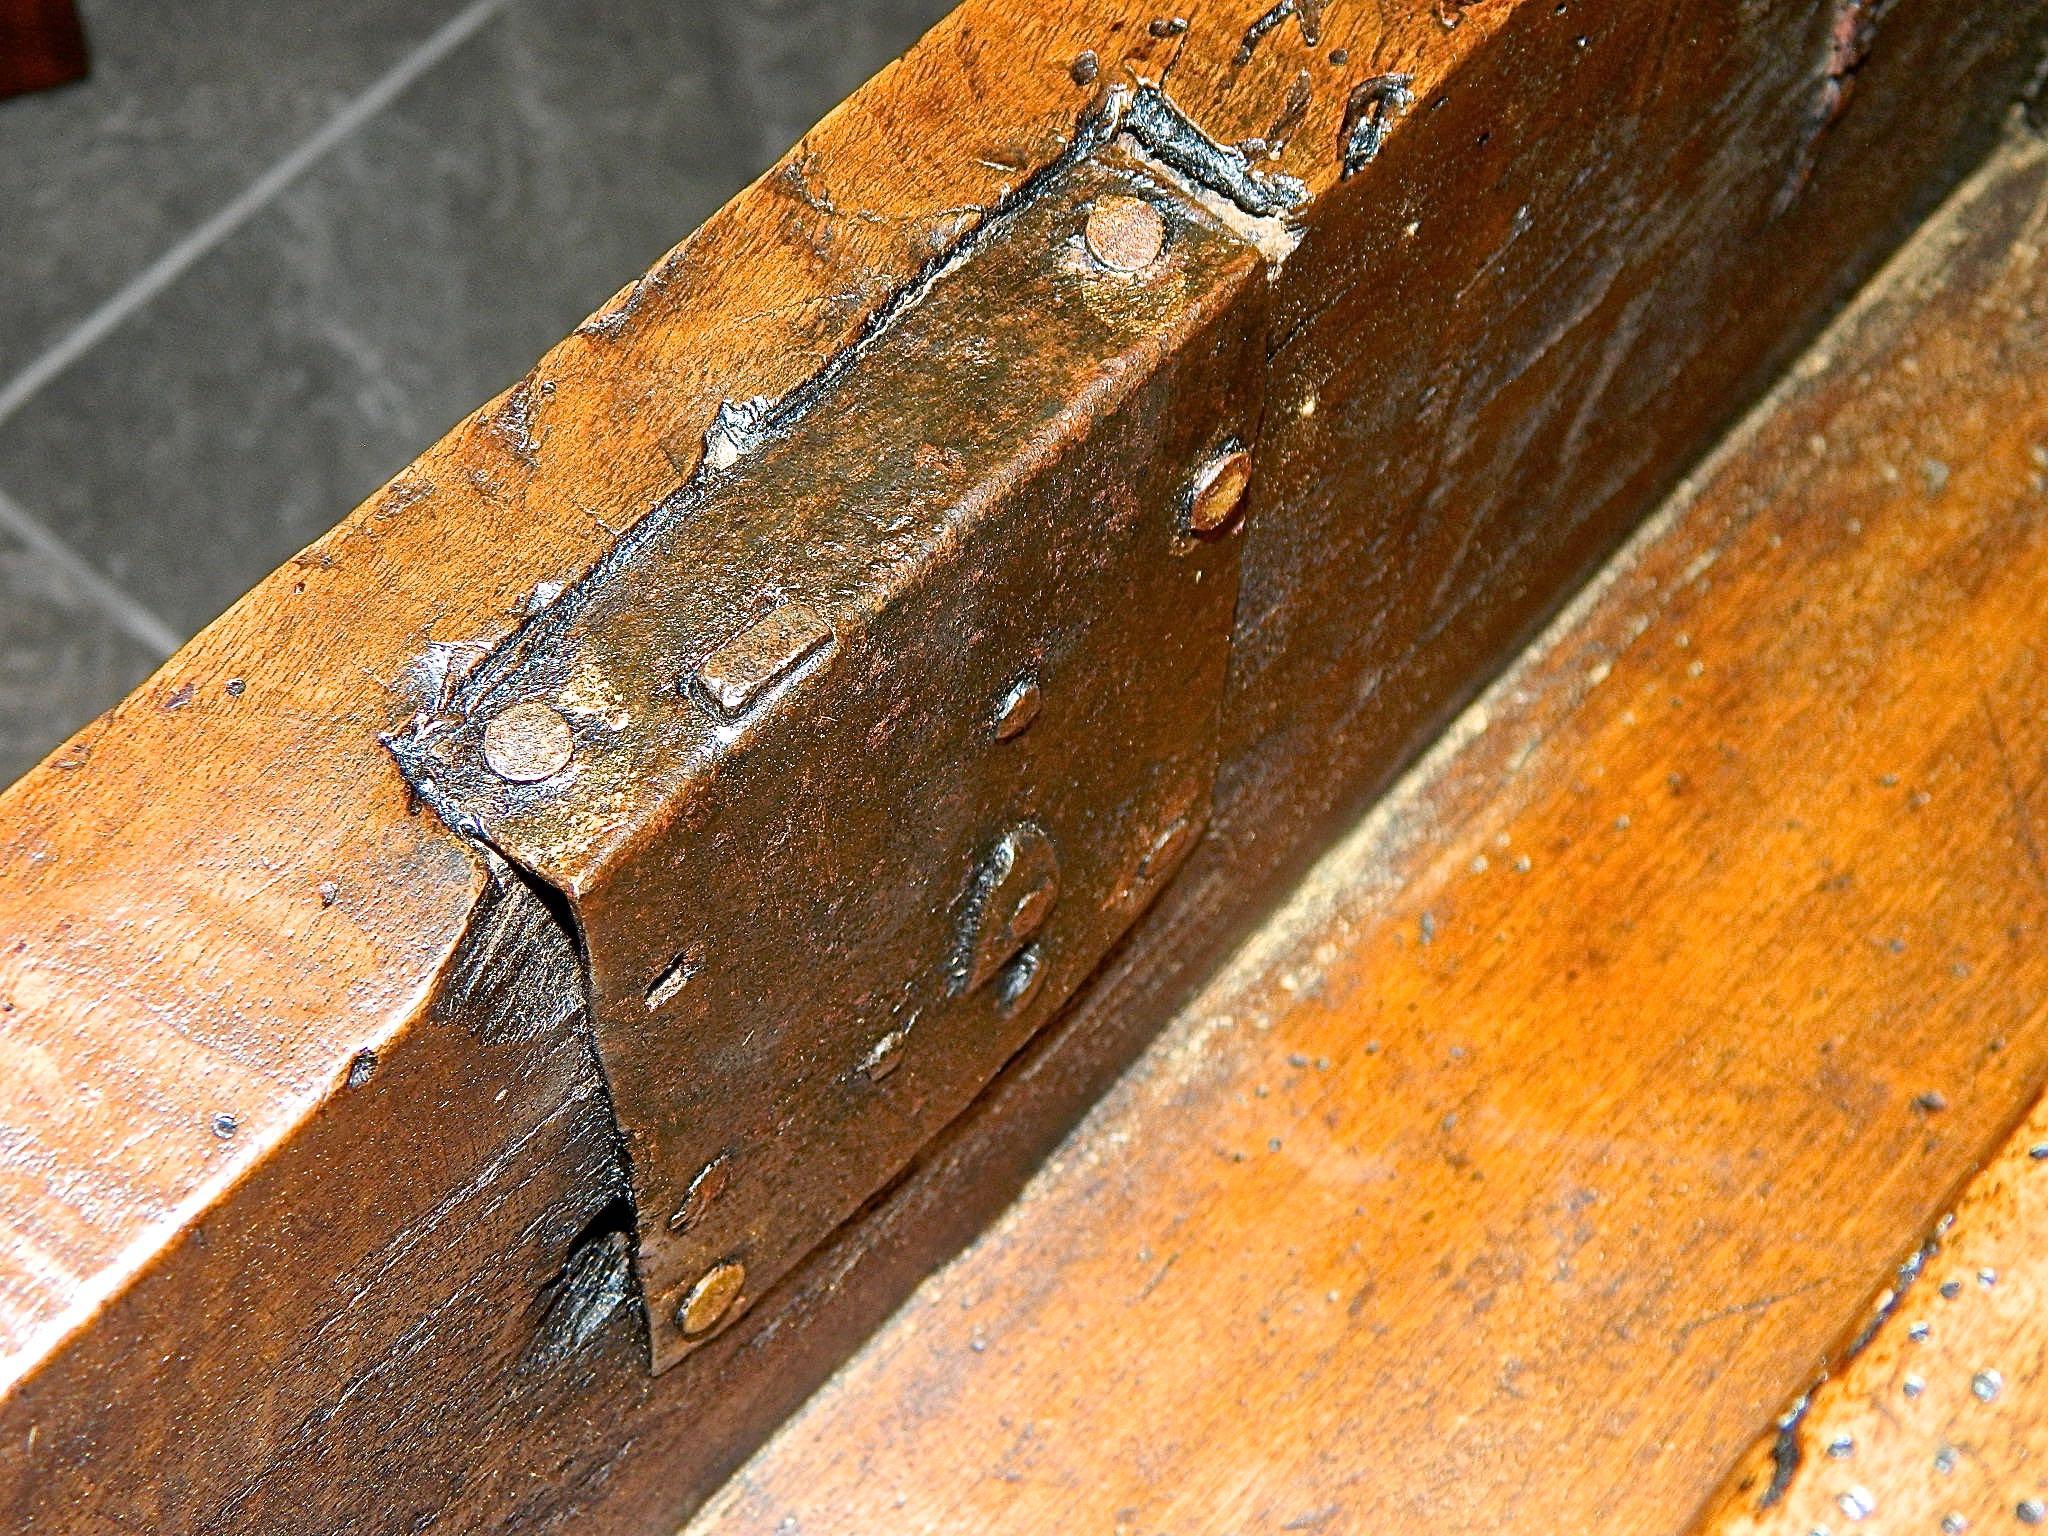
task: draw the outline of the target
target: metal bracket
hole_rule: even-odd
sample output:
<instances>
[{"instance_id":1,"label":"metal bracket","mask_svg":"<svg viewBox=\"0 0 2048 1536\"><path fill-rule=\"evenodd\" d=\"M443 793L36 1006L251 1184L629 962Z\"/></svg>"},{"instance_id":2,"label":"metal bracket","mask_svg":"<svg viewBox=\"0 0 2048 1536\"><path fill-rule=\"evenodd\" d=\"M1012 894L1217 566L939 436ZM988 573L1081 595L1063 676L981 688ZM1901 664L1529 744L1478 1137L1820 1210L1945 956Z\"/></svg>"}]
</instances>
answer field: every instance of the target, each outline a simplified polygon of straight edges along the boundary
<instances>
[{"instance_id":1,"label":"metal bracket","mask_svg":"<svg viewBox=\"0 0 2048 1536\"><path fill-rule=\"evenodd\" d=\"M745 454L654 511L607 560L478 669L449 713L419 720L391 744L413 787L445 816L562 893L581 933L596 1044L628 1153L652 1362L660 1370L724 1325L897 1174L1082 982L1177 867L1207 821L1239 568L1237 529L1261 408L1265 280L1258 253L1146 168L1105 156L1072 163L1005 215Z\"/></svg>"}]
</instances>

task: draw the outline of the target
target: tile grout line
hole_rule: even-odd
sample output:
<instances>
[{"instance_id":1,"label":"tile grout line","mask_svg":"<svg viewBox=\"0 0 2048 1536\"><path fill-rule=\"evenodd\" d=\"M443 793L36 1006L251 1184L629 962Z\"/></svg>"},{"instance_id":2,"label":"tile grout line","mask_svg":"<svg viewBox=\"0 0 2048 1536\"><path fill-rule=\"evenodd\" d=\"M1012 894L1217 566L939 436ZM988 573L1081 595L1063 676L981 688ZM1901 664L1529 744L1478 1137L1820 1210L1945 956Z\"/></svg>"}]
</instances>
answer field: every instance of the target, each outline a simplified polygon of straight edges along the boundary
<instances>
[{"instance_id":1,"label":"tile grout line","mask_svg":"<svg viewBox=\"0 0 2048 1536\"><path fill-rule=\"evenodd\" d=\"M0 528L16 535L31 551L60 569L127 634L151 648L159 661L168 656L181 645L184 637L153 610L93 566L4 491L0 489Z\"/></svg>"},{"instance_id":2,"label":"tile grout line","mask_svg":"<svg viewBox=\"0 0 2048 1536\"><path fill-rule=\"evenodd\" d=\"M408 87L508 5L511 0L474 0L213 214L184 235L0 388L0 423L4 423L43 388L265 206L314 163L384 109ZM185 638L120 584L108 578L18 501L0 491L0 524L70 576L123 630L167 657Z\"/></svg>"},{"instance_id":3,"label":"tile grout line","mask_svg":"<svg viewBox=\"0 0 2048 1536\"><path fill-rule=\"evenodd\" d=\"M510 0L475 0L287 154L253 180L230 201L182 237L0 388L0 423L14 415L27 400L257 212L303 172L389 104L411 84L474 33Z\"/></svg>"}]
</instances>

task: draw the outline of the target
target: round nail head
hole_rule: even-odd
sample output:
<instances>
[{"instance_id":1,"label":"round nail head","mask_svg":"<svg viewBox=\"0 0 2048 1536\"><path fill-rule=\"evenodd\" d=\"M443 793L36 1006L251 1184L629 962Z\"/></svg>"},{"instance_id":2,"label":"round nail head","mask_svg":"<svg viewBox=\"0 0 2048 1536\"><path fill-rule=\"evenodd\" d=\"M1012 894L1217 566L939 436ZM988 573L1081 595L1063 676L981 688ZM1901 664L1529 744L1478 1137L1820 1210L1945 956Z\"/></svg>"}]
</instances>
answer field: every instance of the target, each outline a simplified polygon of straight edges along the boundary
<instances>
[{"instance_id":1,"label":"round nail head","mask_svg":"<svg viewBox=\"0 0 2048 1536\"><path fill-rule=\"evenodd\" d=\"M1034 680L1026 679L1016 684L1005 697L999 707L994 720L994 734L998 741L1011 740L1027 729L1038 715L1042 701L1040 685Z\"/></svg>"},{"instance_id":2,"label":"round nail head","mask_svg":"<svg viewBox=\"0 0 2048 1536\"><path fill-rule=\"evenodd\" d=\"M1198 828L1191 818L1184 814L1177 817L1158 833L1138 867L1141 880L1149 882L1157 880L1177 865L1192 845Z\"/></svg>"},{"instance_id":3,"label":"round nail head","mask_svg":"<svg viewBox=\"0 0 2048 1536\"><path fill-rule=\"evenodd\" d=\"M709 1332L721 1322L738 1299L745 1283L745 1266L736 1262L727 1262L714 1267L695 1283L679 1305L676 1315L678 1325L686 1336L695 1338Z\"/></svg>"},{"instance_id":4,"label":"round nail head","mask_svg":"<svg viewBox=\"0 0 2048 1536\"><path fill-rule=\"evenodd\" d=\"M1230 531L1241 518L1251 470L1250 454L1242 447L1231 447L1220 453L1203 466L1196 477L1188 505L1188 530L1199 538L1214 538Z\"/></svg>"},{"instance_id":5,"label":"round nail head","mask_svg":"<svg viewBox=\"0 0 2048 1536\"><path fill-rule=\"evenodd\" d=\"M1058 886L1053 881L1046 881L1027 890L1019 896L1008 926L1009 935L1013 943L1020 946L1035 936L1043 927L1056 903Z\"/></svg>"},{"instance_id":6,"label":"round nail head","mask_svg":"<svg viewBox=\"0 0 2048 1536\"><path fill-rule=\"evenodd\" d=\"M1089 253L1100 266L1125 275L1137 275L1153 265L1163 252L1167 233L1165 218L1150 202L1130 196L1105 196L1092 206L1085 224L1085 240Z\"/></svg>"},{"instance_id":7,"label":"round nail head","mask_svg":"<svg viewBox=\"0 0 2048 1536\"><path fill-rule=\"evenodd\" d=\"M567 767L575 750L572 729L562 715L547 704L531 701L507 708L492 719L484 730L483 745L487 765L499 778L518 783L531 783L552 777Z\"/></svg>"},{"instance_id":8,"label":"round nail head","mask_svg":"<svg viewBox=\"0 0 2048 1536\"><path fill-rule=\"evenodd\" d=\"M1037 946L1029 946L1011 960L998 976L997 995L1000 1009L1006 1015L1014 1015L1028 1006L1039 990L1044 978L1045 967Z\"/></svg>"}]
</instances>

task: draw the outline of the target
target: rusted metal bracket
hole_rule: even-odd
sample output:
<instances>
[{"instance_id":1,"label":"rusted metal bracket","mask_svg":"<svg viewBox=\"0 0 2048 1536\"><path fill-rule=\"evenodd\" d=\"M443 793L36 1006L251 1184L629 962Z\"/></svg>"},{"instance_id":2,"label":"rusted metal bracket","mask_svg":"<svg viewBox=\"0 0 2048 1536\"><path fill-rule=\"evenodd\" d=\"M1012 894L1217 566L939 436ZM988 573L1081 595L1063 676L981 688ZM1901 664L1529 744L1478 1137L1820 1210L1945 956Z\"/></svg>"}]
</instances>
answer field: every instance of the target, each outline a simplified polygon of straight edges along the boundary
<instances>
[{"instance_id":1,"label":"rusted metal bracket","mask_svg":"<svg viewBox=\"0 0 2048 1536\"><path fill-rule=\"evenodd\" d=\"M724 1325L904 1167L1077 987L1176 869L1207 820L1239 567L1237 532L1262 405L1265 273L1257 252L1164 178L1111 152L1072 162L997 220L806 399L649 516L610 558L479 667L447 713L418 720L390 744L421 797L565 897L584 946L594 1036L630 1160L639 1276L657 1370Z\"/></svg>"}]
</instances>

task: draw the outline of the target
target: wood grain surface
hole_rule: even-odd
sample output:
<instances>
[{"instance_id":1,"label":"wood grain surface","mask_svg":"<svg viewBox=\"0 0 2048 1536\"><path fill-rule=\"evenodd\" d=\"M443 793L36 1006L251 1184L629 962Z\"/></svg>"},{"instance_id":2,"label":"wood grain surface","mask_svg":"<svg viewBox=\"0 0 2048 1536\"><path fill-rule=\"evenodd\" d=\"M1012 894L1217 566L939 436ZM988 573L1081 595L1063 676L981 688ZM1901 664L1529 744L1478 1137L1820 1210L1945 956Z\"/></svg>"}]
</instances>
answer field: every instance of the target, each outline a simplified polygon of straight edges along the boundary
<instances>
[{"instance_id":1,"label":"wood grain surface","mask_svg":"<svg viewBox=\"0 0 2048 1536\"><path fill-rule=\"evenodd\" d=\"M798 145L789 159L172 660L147 686L0 797L0 1127L0 1511L34 1530L660 1529L699 1499L939 1258L973 1234L1258 911L1644 513L1939 193L1979 156L2032 77L2045 8L1899 0L1849 59L1833 12L1802 3L1278 7L1220 0L1174 20L1109 0L974 0ZM650 1379L616 1264L618 1156L576 1020L566 935L406 795L378 741L515 624L538 586L572 578L693 471L720 403L788 393L846 346L880 305L1064 146L1106 82L1157 82L1216 140L1260 139L1307 189L1297 247L1273 279L1268 394L1211 832L1173 888L1083 998L910 1175L685 1371Z\"/></svg>"},{"instance_id":2,"label":"wood grain surface","mask_svg":"<svg viewBox=\"0 0 2048 1536\"><path fill-rule=\"evenodd\" d=\"M1496 685L1176 1022L986 1235L931 1280L690 1526L691 1534L881 1532L1684 1531L1734 1458L1863 1324L1871 1301L2048 1075L2048 875L2036 832L2048 814L2048 402L2038 385L2048 367L2048 150L2024 141L1959 196L1588 596ZM1934 1530L1944 1508L2013 1512L2043 1490L2028 1407L2040 1349L2029 1275L2041 1266L2034 1160L2016 1144L1957 1221L1879 1339L1815 1399L1801 1434L1810 1462L1768 1530L1851 1529L1835 1500L1864 1483L1889 1530ZM1960 1448L1953 1492L1928 1470L1942 1440ZM1839 1431L1858 1447L1836 1463L1811 1449ZM1984 1402L1987 1370L2002 1371L2015 1399ZM1925 1396L1901 1401L1904 1370L1925 1375Z\"/></svg>"}]
</instances>

